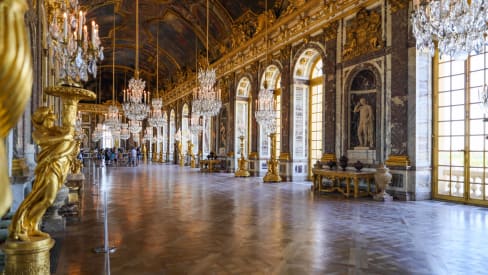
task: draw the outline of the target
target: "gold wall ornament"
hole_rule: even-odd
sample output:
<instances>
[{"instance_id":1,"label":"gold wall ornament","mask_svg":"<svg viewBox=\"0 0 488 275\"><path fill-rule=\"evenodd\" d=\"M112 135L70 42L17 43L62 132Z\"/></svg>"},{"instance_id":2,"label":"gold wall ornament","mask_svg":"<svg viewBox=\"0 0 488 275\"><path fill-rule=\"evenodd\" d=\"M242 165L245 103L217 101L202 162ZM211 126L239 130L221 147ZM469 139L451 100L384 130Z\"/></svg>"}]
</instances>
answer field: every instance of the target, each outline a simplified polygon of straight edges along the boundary
<instances>
[{"instance_id":1,"label":"gold wall ornament","mask_svg":"<svg viewBox=\"0 0 488 275\"><path fill-rule=\"evenodd\" d=\"M25 198L14 215L9 230L9 239L12 241L18 240L23 241L37 241L43 239L50 238L48 234L41 231L39 227L40 221L46 210L53 202L61 185L65 182L72 160L74 150L76 150L76 143L74 136L77 112L77 104L80 99L92 100L96 97L94 93L90 91L78 88L70 87L57 86L45 89L45 94L61 97L63 106L62 115L62 126L55 126L56 116L49 107L41 107L36 110L32 116L32 122L34 127L33 138L34 142L40 146L41 150L39 153L37 166L35 170L35 177L31 193Z\"/></svg>"},{"instance_id":2,"label":"gold wall ornament","mask_svg":"<svg viewBox=\"0 0 488 275\"><path fill-rule=\"evenodd\" d=\"M382 38L382 32L381 15L379 11L373 10L368 10L364 8L357 13L355 18L347 22L346 31L346 41L344 46L343 57L344 60L348 60L366 53L381 49L384 45Z\"/></svg>"},{"instance_id":3,"label":"gold wall ornament","mask_svg":"<svg viewBox=\"0 0 488 275\"><path fill-rule=\"evenodd\" d=\"M18 120L23 113L26 104L30 98L33 81L33 76L30 46L28 40L26 28L24 21L24 15L28 8L28 6L25 0L0 0L0 17L1 21L0 28L0 106L0 211L0 217L7 211L11 204L12 198L8 176L8 169L5 145L4 139L8 134L11 128L15 126Z\"/></svg>"}]
</instances>

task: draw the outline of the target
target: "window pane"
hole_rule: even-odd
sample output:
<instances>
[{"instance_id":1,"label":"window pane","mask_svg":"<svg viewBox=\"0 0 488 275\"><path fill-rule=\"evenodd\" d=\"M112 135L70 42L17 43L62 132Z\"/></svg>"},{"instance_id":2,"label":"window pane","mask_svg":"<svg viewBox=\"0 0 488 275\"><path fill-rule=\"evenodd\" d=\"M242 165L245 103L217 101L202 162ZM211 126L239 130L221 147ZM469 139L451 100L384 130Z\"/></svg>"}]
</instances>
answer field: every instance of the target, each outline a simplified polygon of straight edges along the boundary
<instances>
[{"instance_id":1,"label":"window pane","mask_svg":"<svg viewBox=\"0 0 488 275\"><path fill-rule=\"evenodd\" d=\"M440 92L438 98L438 102L439 106L449 106L451 103L451 96L450 92Z\"/></svg>"},{"instance_id":2,"label":"window pane","mask_svg":"<svg viewBox=\"0 0 488 275\"><path fill-rule=\"evenodd\" d=\"M460 106L456 106L452 107L451 119L454 120L463 120L464 118L464 106L462 105Z\"/></svg>"},{"instance_id":3,"label":"window pane","mask_svg":"<svg viewBox=\"0 0 488 275\"><path fill-rule=\"evenodd\" d=\"M450 83L451 79L449 78L440 78L439 81L439 92L451 91L451 87Z\"/></svg>"},{"instance_id":4,"label":"window pane","mask_svg":"<svg viewBox=\"0 0 488 275\"><path fill-rule=\"evenodd\" d=\"M478 54L480 55L471 56L470 59L470 70L473 71L479 70L484 68L484 62L485 58L484 54Z\"/></svg>"},{"instance_id":5,"label":"window pane","mask_svg":"<svg viewBox=\"0 0 488 275\"><path fill-rule=\"evenodd\" d=\"M439 75L440 77L449 76L451 73L450 66L450 62L445 62L447 63L443 63L439 64Z\"/></svg>"},{"instance_id":6,"label":"window pane","mask_svg":"<svg viewBox=\"0 0 488 275\"><path fill-rule=\"evenodd\" d=\"M475 135L479 135L484 134L484 124L483 120L479 119L477 120L471 120L470 123L470 134Z\"/></svg>"},{"instance_id":7,"label":"window pane","mask_svg":"<svg viewBox=\"0 0 488 275\"><path fill-rule=\"evenodd\" d=\"M439 121L446 121L450 120L451 116L451 108L449 107L440 107L438 111L439 117Z\"/></svg>"},{"instance_id":8,"label":"window pane","mask_svg":"<svg viewBox=\"0 0 488 275\"><path fill-rule=\"evenodd\" d=\"M454 135L464 135L465 133L464 120L460 121L455 121L451 123L451 134Z\"/></svg>"},{"instance_id":9,"label":"window pane","mask_svg":"<svg viewBox=\"0 0 488 275\"><path fill-rule=\"evenodd\" d=\"M451 74L453 75L464 74L465 70L465 65L464 67L465 61L461 61L453 60L451 64Z\"/></svg>"},{"instance_id":10,"label":"window pane","mask_svg":"<svg viewBox=\"0 0 488 275\"><path fill-rule=\"evenodd\" d=\"M484 71L478 71L474 72L471 72L470 75L470 87L472 88L476 87L480 87L484 85L485 84L484 73L485 75Z\"/></svg>"},{"instance_id":11,"label":"window pane","mask_svg":"<svg viewBox=\"0 0 488 275\"><path fill-rule=\"evenodd\" d=\"M456 75L458 76L453 76L451 82L451 89L453 90L464 89L465 85L464 85L465 80L464 75Z\"/></svg>"},{"instance_id":12,"label":"window pane","mask_svg":"<svg viewBox=\"0 0 488 275\"><path fill-rule=\"evenodd\" d=\"M438 125L438 127L439 135L442 136L450 135L450 129L451 123L449 122L440 122Z\"/></svg>"}]
</instances>

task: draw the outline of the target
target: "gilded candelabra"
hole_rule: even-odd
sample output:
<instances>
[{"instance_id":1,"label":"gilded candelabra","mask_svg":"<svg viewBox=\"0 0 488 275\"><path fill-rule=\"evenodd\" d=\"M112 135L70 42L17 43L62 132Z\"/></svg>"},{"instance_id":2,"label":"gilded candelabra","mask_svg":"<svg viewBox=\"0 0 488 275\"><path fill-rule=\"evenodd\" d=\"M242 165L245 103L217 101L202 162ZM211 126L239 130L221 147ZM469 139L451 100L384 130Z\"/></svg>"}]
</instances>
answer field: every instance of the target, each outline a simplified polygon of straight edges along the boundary
<instances>
[{"instance_id":1,"label":"gilded candelabra","mask_svg":"<svg viewBox=\"0 0 488 275\"><path fill-rule=\"evenodd\" d=\"M33 80L32 64L31 59L31 52L24 20L24 13L29 8L25 0L14 0L10 1L0 1L0 17L3 21L0 25L0 32L3 36L0 40L0 47L1 51L0 58L0 163L0 217L8 210L12 201L12 196L8 177L6 153L4 139L8 134L11 128L15 126L18 120L24 111L24 107L30 98Z\"/></svg>"},{"instance_id":2,"label":"gilded candelabra","mask_svg":"<svg viewBox=\"0 0 488 275\"><path fill-rule=\"evenodd\" d=\"M179 140L175 141L177 142L177 151L179 164L180 166L184 166L183 152L182 149L182 142Z\"/></svg>"},{"instance_id":3,"label":"gilded candelabra","mask_svg":"<svg viewBox=\"0 0 488 275\"><path fill-rule=\"evenodd\" d=\"M276 157L276 133L272 133L270 134L271 144L271 155L270 160L266 163L268 163L268 170L266 174L263 179L264 182L281 182L281 176L280 178L279 173L278 166L279 162Z\"/></svg>"},{"instance_id":4,"label":"gilded candelabra","mask_svg":"<svg viewBox=\"0 0 488 275\"><path fill-rule=\"evenodd\" d=\"M49 274L49 250L55 243L47 233L40 231L40 222L47 208L52 205L60 188L65 181L70 170L74 154L77 149L77 142L74 138L76 122L77 106L80 99L92 100L96 98L95 94L90 91L74 87L57 86L45 89L46 94L61 97L63 106L62 115L62 126L55 126L56 116L49 107L40 107L33 113L32 120L34 128L33 139L41 148L38 157L38 163L36 168L32 191L23 201L14 215L9 228L9 237L4 247L7 256L6 265L7 274Z\"/></svg>"},{"instance_id":5,"label":"gilded candelabra","mask_svg":"<svg viewBox=\"0 0 488 275\"><path fill-rule=\"evenodd\" d=\"M191 140L186 141L188 142L188 153L187 153L190 159L190 166L191 168L195 168L195 158L193 152L193 147L194 145L192 144Z\"/></svg>"},{"instance_id":6,"label":"gilded candelabra","mask_svg":"<svg viewBox=\"0 0 488 275\"><path fill-rule=\"evenodd\" d=\"M240 141L240 148L241 156L239 160L238 161L238 170L235 172L235 176L238 177L249 177L250 175L249 171L247 170L248 164L248 160L245 159L244 148L244 136L242 135L239 137Z\"/></svg>"}]
</instances>

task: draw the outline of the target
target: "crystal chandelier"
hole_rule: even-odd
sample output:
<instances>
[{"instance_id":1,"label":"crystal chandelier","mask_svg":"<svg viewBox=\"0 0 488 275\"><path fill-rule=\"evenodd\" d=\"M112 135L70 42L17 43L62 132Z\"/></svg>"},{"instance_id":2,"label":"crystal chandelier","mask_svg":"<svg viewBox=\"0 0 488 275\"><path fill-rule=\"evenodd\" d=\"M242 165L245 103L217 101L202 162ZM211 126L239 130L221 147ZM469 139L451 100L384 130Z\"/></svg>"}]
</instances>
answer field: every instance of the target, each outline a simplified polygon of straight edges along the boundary
<instances>
[{"instance_id":1,"label":"crystal chandelier","mask_svg":"<svg viewBox=\"0 0 488 275\"><path fill-rule=\"evenodd\" d=\"M163 103L161 98L154 98L152 101L152 110L149 118L148 119L149 125L152 127L156 127L158 128L163 126L164 124L163 116L161 111Z\"/></svg>"},{"instance_id":2,"label":"crystal chandelier","mask_svg":"<svg viewBox=\"0 0 488 275\"><path fill-rule=\"evenodd\" d=\"M263 128L266 134L275 133L277 130L277 114L278 116L277 110L276 101L274 97L274 91L267 88L267 84L265 80L264 89L259 90L258 99L255 115L256 120Z\"/></svg>"},{"instance_id":3,"label":"crystal chandelier","mask_svg":"<svg viewBox=\"0 0 488 275\"><path fill-rule=\"evenodd\" d=\"M205 117L210 117L214 116L218 114L222 105L221 98L221 93L220 89L216 89L215 85L217 80L216 75L215 69L209 68L208 49L208 39L209 17L209 1L207 0L206 13L207 22L206 23L206 68L200 68L198 72L198 81L199 87L195 88L193 92L193 110L197 113Z\"/></svg>"},{"instance_id":4,"label":"crystal chandelier","mask_svg":"<svg viewBox=\"0 0 488 275\"><path fill-rule=\"evenodd\" d=\"M157 35L157 45L156 49L157 53L156 61L157 59L156 70L156 98L152 99L152 110L148 119L149 125L152 127L161 128L164 124L164 122L162 113L162 109L163 103L162 98L159 97L159 30L158 28ZM159 128L158 130L158 136L159 134Z\"/></svg>"},{"instance_id":5,"label":"crystal chandelier","mask_svg":"<svg viewBox=\"0 0 488 275\"><path fill-rule=\"evenodd\" d=\"M129 80L129 89L124 91L124 99L123 108L125 116L131 120L135 120L140 121L144 120L147 116L150 110L150 108L147 101L150 97L150 93L145 91L145 81L139 79L139 8L139 2L140 1L136 0L136 51L135 70L133 78Z\"/></svg>"},{"instance_id":6,"label":"crystal chandelier","mask_svg":"<svg viewBox=\"0 0 488 275\"><path fill-rule=\"evenodd\" d=\"M128 128L130 132L130 133L135 134L140 133L142 129L142 122L138 120L129 120L129 124Z\"/></svg>"},{"instance_id":7,"label":"crystal chandelier","mask_svg":"<svg viewBox=\"0 0 488 275\"><path fill-rule=\"evenodd\" d=\"M484 0L414 0L414 11L411 17L413 32L416 39L416 45L418 50L426 52L433 56L435 49L435 41L437 41L440 56L446 55L459 60L464 60L472 53L479 54L483 49L486 43L485 37L488 33L488 1Z\"/></svg>"},{"instance_id":8,"label":"crystal chandelier","mask_svg":"<svg viewBox=\"0 0 488 275\"><path fill-rule=\"evenodd\" d=\"M113 23L113 30L112 40L113 44L112 57L112 104L113 105L109 106L108 113L105 119L105 124L110 128L114 130L119 130L120 133L120 117L118 108L115 104L115 49L115 14L115 7L114 5L113 18L114 18Z\"/></svg>"},{"instance_id":9,"label":"crystal chandelier","mask_svg":"<svg viewBox=\"0 0 488 275\"><path fill-rule=\"evenodd\" d=\"M120 115L117 107L113 105L111 105L108 110L108 114L106 114L105 120L104 124L108 126L109 128L114 129L120 128Z\"/></svg>"},{"instance_id":10,"label":"crystal chandelier","mask_svg":"<svg viewBox=\"0 0 488 275\"><path fill-rule=\"evenodd\" d=\"M86 12L82 11L77 0L70 0L68 1L62 1L59 9L55 9L52 15L51 22L48 28L47 41L49 48L53 50L53 58L59 62L59 71L60 85L79 86L81 81L88 81L88 75L91 74L96 78L97 68L97 61L104 59L103 50L99 36L99 27L93 20L91 23L91 32L89 35L86 23Z\"/></svg>"},{"instance_id":11,"label":"crystal chandelier","mask_svg":"<svg viewBox=\"0 0 488 275\"><path fill-rule=\"evenodd\" d=\"M103 138L104 131L103 126L103 125L99 123L96 127L93 133L92 134L92 138L93 142L97 142Z\"/></svg>"},{"instance_id":12,"label":"crystal chandelier","mask_svg":"<svg viewBox=\"0 0 488 275\"><path fill-rule=\"evenodd\" d=\"M122 123L121 126L120 135L120 139L125 140L129 139L130 137L130 132L128 128L128 124L126 123Z\"/></svg>"}]
</instances>

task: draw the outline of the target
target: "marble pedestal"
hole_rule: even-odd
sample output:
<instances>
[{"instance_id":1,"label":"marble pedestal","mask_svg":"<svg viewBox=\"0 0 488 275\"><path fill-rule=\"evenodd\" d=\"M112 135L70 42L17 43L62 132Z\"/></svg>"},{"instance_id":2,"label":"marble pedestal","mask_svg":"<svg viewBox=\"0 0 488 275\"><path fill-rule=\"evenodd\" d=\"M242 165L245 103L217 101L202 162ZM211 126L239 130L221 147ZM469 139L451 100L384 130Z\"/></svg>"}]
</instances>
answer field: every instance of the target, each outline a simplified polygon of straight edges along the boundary
<instances>
[{"instance_id":1,"label":"marble pedestal","mask_svg":"<svg viewBox=\"0 0 488 275\"><path fill-rule=\"evenodd\" d=\"M64 206L68 198L69 192L69 188L63 185L60 189L53 204L47 210L45 214L42 219L43 231L48 232L59 232L64 230L66 225L66 221L63 216L59 215L58 210L63 206Z\"/></svg>"},{"instance_id":2,"label":"marble pedestal","mask_svg":"<svg viewBox=\"0 0 488 275\"><path fill-rule=\"evenodd\" d=\"M375 164L376 162L376 150L371 150L365 147L357 147L353 150L347 150L347 156L349 160L348 162L350 163L354 163L358 160L364 164Z\"/></svg>"}]
</instances>

